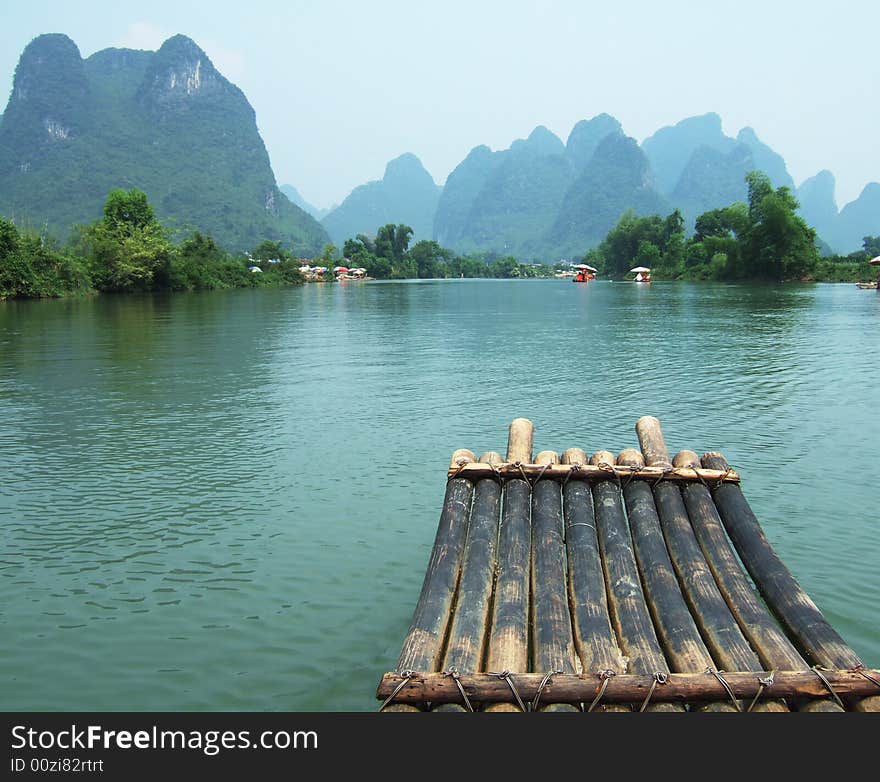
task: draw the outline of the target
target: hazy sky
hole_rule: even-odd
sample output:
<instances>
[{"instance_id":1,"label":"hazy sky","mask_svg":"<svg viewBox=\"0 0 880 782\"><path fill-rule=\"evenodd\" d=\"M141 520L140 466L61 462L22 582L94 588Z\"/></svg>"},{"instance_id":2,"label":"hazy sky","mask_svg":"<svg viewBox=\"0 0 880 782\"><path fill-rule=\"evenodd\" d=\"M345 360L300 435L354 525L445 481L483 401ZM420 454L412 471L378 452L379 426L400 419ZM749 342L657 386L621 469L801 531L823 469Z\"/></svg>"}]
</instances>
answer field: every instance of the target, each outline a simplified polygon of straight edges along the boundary
<instances>
[{"instance_id":1,"label":"hazy sky","mask_svg":"<svg viewBox=\"0 0 880 782\"><path fill-rule=\"evenodd\" d=\"M154 49L174 33L188 34L204 49L221 72L243 90L253 106L279 184L291 183L317 207L341 201L353 187L382 176L386 162L407 151L417 154L439 185L476 144L502 150L541 123L565 140L576 121L607 111L639 142L659 128L694 115L717 111L729 136L748 125L784 158L797 185L825 167L836 175L839 207L858 196L867 181L880 181L880 103L878 99L880 2L757 0L591 2L587 0L410 1L226 0L140 0L0 0L0 87L8 97L17 60L26 43L42 32L62 32L73 38L84 57L109 46Z\"/></svg>"}]
</instances>

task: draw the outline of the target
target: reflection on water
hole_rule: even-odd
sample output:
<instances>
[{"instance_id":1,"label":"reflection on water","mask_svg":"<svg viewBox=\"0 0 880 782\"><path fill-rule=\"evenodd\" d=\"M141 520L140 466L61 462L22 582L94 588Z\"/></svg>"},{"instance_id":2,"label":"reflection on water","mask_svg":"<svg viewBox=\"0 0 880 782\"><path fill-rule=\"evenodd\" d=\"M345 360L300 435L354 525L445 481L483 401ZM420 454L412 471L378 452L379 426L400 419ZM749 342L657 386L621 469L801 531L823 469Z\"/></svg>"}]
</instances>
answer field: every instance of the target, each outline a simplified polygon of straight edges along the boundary
<instances>
[{"instance_id":1,"label":"reflection on water","mask_svg":"<svg viewBox=\"0 0 880 782\"><path fill-rule=\"evenodd\" d=\"M419 591L442 500L444 469L455 447L504 450L508 421L521 414L536 421L536 450L635 446L634 420L647 412L661 418L670 448L720 449L743 474L747 494L778 552L842 634L870 664L880 664L877 520L871 471L829 471L828 464L861 465L880 434L871 404L876 387L880 298L849 286L758 286L480 281L426 281L187 295L0 304L0 519L5 547L0 559L0 630L8 641L0 666L5 709L298 710L369 709L379 674L393 665Z\"/></svg>"}]
</instances>

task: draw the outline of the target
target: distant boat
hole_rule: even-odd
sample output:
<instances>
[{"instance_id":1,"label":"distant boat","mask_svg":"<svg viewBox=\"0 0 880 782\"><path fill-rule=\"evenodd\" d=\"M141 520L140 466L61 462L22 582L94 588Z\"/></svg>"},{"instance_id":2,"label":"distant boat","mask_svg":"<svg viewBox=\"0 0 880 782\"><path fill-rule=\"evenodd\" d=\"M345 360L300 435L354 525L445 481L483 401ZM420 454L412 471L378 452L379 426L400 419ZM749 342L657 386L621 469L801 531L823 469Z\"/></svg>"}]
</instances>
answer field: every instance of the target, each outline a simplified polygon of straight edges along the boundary
<instances>
[{"instance_id":1,"label":"distant boat","mask_svg":"<svg viewBox=\"0 0 880 782\"><path fill-rule=\"evenodd\" d=\"M636 275L635 279L631 280L626 280L624 281L647 284L651 282L651 269L643 266L638 266L631 269L629 273L635 273Z\"/></svg>"},{"instance_id":2,"label":"distant boat","mask_svg":"<svg viewBox=\"0 0 880 782\"><path fill-rule=\"evenodd\" d=\"M858 282L856 286L860 289L864 289L873 290L878 288L878 282Z\"/></svg>"},{"instance_id":3,"label":"distant boat","mask_svg":"<svg viewBox=\"0 0 880 782\"><path fill-rule=\"evenodd\" d=\"M572 280L573 282L580 283L588 282L595 278L597 272L596 268L586 264L579 264L572 267L579 270Z\"/></svg>"}]
</instances>

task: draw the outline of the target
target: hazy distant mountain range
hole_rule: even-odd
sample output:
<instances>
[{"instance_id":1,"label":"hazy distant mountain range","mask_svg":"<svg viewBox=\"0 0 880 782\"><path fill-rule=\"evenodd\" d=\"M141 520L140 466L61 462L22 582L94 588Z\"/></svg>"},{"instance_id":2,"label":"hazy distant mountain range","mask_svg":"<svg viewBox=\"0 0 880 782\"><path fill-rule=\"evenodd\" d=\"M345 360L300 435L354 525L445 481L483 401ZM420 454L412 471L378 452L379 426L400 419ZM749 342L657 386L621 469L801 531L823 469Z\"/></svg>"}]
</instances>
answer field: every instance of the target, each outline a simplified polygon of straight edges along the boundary
<instances>
[{"instance_id":1,"label":"hazy distant mountain range","mask_svg":"<svg viewBox=\"0 0 880 782\"><path fill-rule=\"evenodd\" d=\"M383 179L358 186L340 205L325 211L307 203L292 184L278 188L252 109L243 93L225 79L193 40L179 35L167 40L157 52L106 48L83 61L74 42L62 34L40 35L25 48L16 70L12 94L0 121L0 214L64 237L74 224L97 220L108 191L115 187L144 189L160 217L182 231L202 230L230 249L249 249L265 238L292 244L296 254L312 255L331 239L338 245L359 233L371 235L385 223L406 223L414 229L414 240L431 238L459 252L485 251L546 260L577 256L599 243L625 210L665 214L678 207L690 223L704 211L746 199L745 173L756 168L766 172L775 186L795 187L783 158L745 127L733 138L724 135L720 116L710 113L661 128L640 145L607 113L576 123L565 143L542 125L504 151L475 146L439 188L416 156L408 152L388 163ZM880 183L868 184L858 199L837 210L832 173L823 170L796 189L803 215L829 247L841 253L860 249L864 235L880 235Z\"/></svg>"},{"instance_id":2,"label":"hazy distant mountain range","mask_svg":"<svg viewBox=\"0 0 880 782\"><path fill-rule=\"evenodd\" d=\"M322 224L340 248L347 238L353 238L360 233L372 236L380 226L390 223L405 223L413 229L413 240L431 239L432 230L440 189L415 155L406 153L388 163L382 180L370 182L358 187L336 208L322 218Z\"/></svg>"},{"instance_id":3,"label":"hazy distant mountain range","mask_svg":"<svg viewBox=\"0 0 880 782\"><path fill-rule=\"evenodd\" d=\"M744 174L757 168L768 174L774 186L789 186L802 202L801 212L829 248L843 253L861 249L863 236L880 234L880 184L868 184L860 198L838 211L834 198L834 180L829 171L822 172L796 188L782 157L759 139L753 128L743 128L734 139L723 134L720 116L711 112L659 130L640 144L625 135L619 121L605 113L576 124L565 143L542 125L501 152L477 145L450 174L440 195L433 221L433 237L442 245L460 252L490 252L545 259L578 255L598 244L628 208L641 215L681 210L690 226L702 212L748 199ZM388 222L418 221L417 235L424 238L423 220L429 199L405 197L430 177L411 155L412 161L398 179L358 187L341 206L321 220L333 237L354 231L369 233L381 214L389 214ZM396 219L385 207L396 202Z\"/></svg>"},{"instance_id":4,"label":"hazy distant mountain range","mask_svg":"<svg viewBox=\"0 0 880 782\"><path fill-rule=\"evenodd\" d=\"M280 195L265 147L257 129L254 112L243 93L220 74L203 51L190 39L179 35L167 40L157 52L107 48L83 60L75 43L65 35L40 35L27 46L18 62L11 96L0 123L0 214L64 237L75 223L87 223L99 218L108 191L117 187L144 189L158 216L182 231L202 230L230 249L251 249L265 238L291 243L299 254L314 255L329 239L319 222Z\"/></svg>"},{"instance_id":5,"label":"hazy distant mountain range","mask_svg":"<svg viewBox=\"0 0 880 782\"><path fill-rule=\"evenodd\" d=\"M325 216L334 210L339 205L334 205L328 208L320 208L313 205L307 201L294 186L287 184L282 184L279 189L292 203L306 212L319 221Z\"/></svg>"}]
</instances>

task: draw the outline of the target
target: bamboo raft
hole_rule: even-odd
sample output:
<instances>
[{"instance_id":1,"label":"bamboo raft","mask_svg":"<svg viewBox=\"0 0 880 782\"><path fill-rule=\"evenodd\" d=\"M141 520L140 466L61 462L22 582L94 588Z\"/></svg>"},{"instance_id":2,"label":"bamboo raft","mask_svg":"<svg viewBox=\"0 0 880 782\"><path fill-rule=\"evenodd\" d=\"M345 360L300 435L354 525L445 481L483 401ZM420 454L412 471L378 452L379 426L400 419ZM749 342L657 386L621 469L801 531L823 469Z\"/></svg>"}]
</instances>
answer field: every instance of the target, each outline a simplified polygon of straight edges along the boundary
<instances>
[{"instance_id":1,"label":"bamboo raft","mask_svg":"<svg viewBox=\"0 0 880 782\"><path fill-rule=\"evenodd\" d=\"M681 451L670 460L658 419L645 416L635 424L640 447L615 454L601 449L588 458L584 450L542 451L532 458L533 426L527 419L515 419L510 427L506 458L493 451L477 457L465 448L455 452L448 472L446 494L424 584L394 672L384 674L376 691L383 711L880 711L880 672L866 667L832 627L773 550L740 489L740 479L721 454Z\"/></svg>"}]
</instances>

